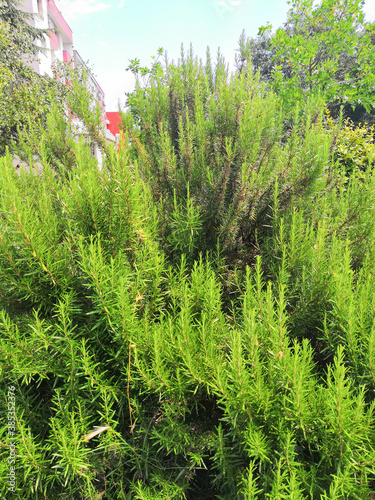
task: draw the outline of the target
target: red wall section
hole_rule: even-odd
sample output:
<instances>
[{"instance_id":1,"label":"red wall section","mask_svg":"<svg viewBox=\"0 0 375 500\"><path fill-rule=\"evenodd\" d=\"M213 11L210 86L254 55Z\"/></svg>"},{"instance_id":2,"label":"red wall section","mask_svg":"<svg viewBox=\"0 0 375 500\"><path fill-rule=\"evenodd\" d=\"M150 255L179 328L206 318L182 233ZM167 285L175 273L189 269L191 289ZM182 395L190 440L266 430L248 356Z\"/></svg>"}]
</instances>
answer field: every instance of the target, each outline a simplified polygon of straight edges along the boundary
<instances>
[{"instance_id":1,"label":"red wall section","mask_svg":"<svg viewBox=\"0 0 375 500\"><path fill-rule=\"evenodd\" d=\"M63 50L63 61L65 62L69 62L73 59L72 58L69 53L65 50Z\"/></svg>"},{"instance_id":2,"label":"red wall section","mask_svg":"<svg viewBox=\"0 0 375 500\"><path fill-rule=\"evenodd\" d=\"M106 115L109 122L109 124L107 124L107 129L114 135L119 134L120 132L119 123L121 123L120 113L118 112L107 112Z\"/></svg>"},{"instance_id":3,"label":"red wall section","mask_svg":"<svg viewBox=\"0 0 375 500\"><path fill-rule=\"evenodd\" d=\"M54 32L50 31L49 34L50 38L50 42L53 49L56 50L59 48L58 38L56 34Z\"/></svg>"}]
</instances>

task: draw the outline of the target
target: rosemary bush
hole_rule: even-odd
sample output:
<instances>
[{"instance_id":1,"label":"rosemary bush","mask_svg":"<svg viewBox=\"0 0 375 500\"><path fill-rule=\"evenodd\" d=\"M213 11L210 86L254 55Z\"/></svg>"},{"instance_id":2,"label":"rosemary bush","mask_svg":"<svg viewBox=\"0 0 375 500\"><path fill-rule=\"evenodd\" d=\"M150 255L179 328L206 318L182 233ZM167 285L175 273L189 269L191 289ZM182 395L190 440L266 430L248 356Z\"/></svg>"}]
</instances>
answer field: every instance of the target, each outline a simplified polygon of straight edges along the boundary
<instances>
[{"instance_id":1,"label":"rosemary bush","mask_svg":"<svg viewBox=\"0 0 375 500\"><path fill-rule=\"evenodd\" d=\"M278 97L268 92L250 72L229 78L220 57L216 67L202 65L190 55L153 77L130 98L134 116L124 119L125 134L119 151L107 147L103 169L99 170L87 143L68 140L71 151L65 172L62 160L51 162L51 131L40 131L38 167L32 165L35 154L32 129L22 142L30 166L15 173L10 155L0 159L0 323L1 411L7 412L7 386L15 386L16 414L16 482L14 498L231 499L369 499L375 487L374 377L375 373L374 180L371 166L348 178L335 158L335 129L326 127L322 105L313 101L305 110L295 109L293 120L286 120ZM1 429L1 477L8 475L8 436L6 427ZM0 484L2 497L8 494L7 480Z\"/></svg>"},{"instance_id":2,"label":"rosemary bush","mask_svg":"<svg viewBox=\"0 0 375 500\"><path fill-rule=\"evenodd\" d=\"M128 130L133 141L132 158L138 162L141 175L147 182L158 205L163 235L163 247L168 257L179 259L182 253L195 257L201 252L211 251L218 241L222 252L237 264L239 260L247 261L252 253L257 232L263 233L268 221L276 181L286 206L295 193L301 196L310 190L327 165L331 139L329 134L324 134L321 107L315 102L310 102L303 110L296 108L291 122L283 113L281 101L250 71L231 76L220 53L215 66L208 51L205 65L195 57L191 50L186 56L182 50L181 57L177 63L166 63L164 71L150 75L146 89L139 82L133 94L129 96L129 104L134 120L124 117L123 128ZM175 218L184 221L179 231L175 231Z\"/></svg>"}]
</instances>

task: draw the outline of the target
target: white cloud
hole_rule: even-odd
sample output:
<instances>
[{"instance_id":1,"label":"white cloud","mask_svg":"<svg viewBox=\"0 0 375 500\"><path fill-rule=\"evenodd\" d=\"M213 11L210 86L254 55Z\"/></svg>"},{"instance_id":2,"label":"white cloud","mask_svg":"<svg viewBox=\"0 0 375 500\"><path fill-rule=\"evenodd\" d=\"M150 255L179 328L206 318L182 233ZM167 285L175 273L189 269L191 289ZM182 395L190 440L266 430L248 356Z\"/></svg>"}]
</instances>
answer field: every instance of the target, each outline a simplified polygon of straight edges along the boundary
<instances>
[{"instance_id":1,"label":"white cloud","mask_svg":"<svg viewBox=\"0 0 375 500\"><path fill-rule=\"evenodd\" d=\"M125 0L121 0L119 5L118 8L122 8L125 4Z\"/></svg>"},{"instance_id":2,"label":"white cloud","mask_svg":"<svg viewBox=\"0 0 375 500\"><path fill-rule=\"evenodd\" d=\"M99 0L61 0L60 4L63 15L69 18L73 18L77 16L89 14L102 11L108 9L111 5Z\"/></svg>"},{"instance_id":3,"label":"white cloud","mask_svg":"<svg viewBox=\"0 0 375 500\"><path fill-rule=\"evenodd\" d=\"M363 9L366 17L366 21L370 22L374 22L375 20L375 5L372 0L366 0L366 2Z\"/></svg>"}]
</instances>

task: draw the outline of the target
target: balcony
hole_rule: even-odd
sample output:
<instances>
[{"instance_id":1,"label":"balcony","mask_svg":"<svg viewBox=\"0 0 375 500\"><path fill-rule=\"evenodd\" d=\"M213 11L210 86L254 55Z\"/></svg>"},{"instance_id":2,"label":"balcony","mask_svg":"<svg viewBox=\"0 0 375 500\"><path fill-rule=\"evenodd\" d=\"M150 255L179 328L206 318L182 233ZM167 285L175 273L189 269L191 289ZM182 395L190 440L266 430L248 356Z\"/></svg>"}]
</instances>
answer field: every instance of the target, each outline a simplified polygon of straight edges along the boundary
<instances>
[{"instance_id":1,"label":"balcony","mask_svg":"<svg viewBox=\"0 0 375 500\"><path fill-rule=\"evenodd\" d=\"M55 25L59 30L63 39L64 43L73 43L73 36L72 31L60 12L56 6L53 0L47 0L48 15L50 16Z\"/></svg>"}]
</instances>

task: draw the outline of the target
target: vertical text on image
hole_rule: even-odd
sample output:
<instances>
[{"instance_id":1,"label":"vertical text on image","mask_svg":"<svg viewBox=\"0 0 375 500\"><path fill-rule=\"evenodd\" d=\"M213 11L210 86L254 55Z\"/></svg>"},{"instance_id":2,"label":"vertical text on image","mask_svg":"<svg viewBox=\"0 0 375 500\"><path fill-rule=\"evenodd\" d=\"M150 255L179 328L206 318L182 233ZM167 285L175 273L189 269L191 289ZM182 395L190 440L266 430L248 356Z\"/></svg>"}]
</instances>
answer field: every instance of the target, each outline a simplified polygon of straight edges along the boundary
<instances>
[{"instance_id":1,"label":"vertical text on image","mask_svg":"<svg viewBox=\"0 0 375 500\"><path fill-rule=\"evenodd\" d=\"M16 456L16 415L15 392L15 386L8 386L7 399L8 422L7 424L8 430L8 434L7 438L8 442L7 445L9 449L9 456L7 460L8 467L7 480L8 487L8 491L15 492L16 484L15 464Z\"/></svg>"}]
</instances>

